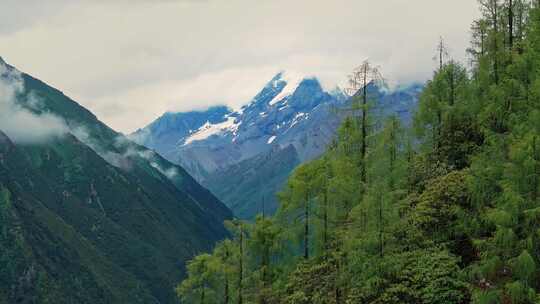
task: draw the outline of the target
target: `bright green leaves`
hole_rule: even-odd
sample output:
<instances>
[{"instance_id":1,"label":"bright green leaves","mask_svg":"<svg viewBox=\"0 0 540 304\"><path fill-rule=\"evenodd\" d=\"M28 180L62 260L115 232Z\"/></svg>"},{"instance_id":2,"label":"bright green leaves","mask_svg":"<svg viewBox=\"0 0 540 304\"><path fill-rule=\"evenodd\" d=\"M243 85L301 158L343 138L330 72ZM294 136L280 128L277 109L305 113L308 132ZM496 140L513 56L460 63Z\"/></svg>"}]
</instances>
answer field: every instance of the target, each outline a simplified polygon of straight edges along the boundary
<instances>
[{"instance_id":1,"label":"bright green leaves","mask_svg":"<svg viewBox=\"0 0 540 304\"><path fill-rule=\"evenodd\" d=\"M340 292L339 271L337 261L331 258L329 259L316 259L309 261L300 262L295 269L288 277L283 296L283 303L308 304L330 304L337 303L340 297Z\"/></svg>"},{"instance_id":2,"label":"bright green leaves","mask_svg":"<svg viewBox=\"0 0 540 304\"><path fill-rule=\"evenodd\" d=\"M537 270L536 264L532 256L525 250L517 257L512 266L515 277L523 282L528 285L534 283L534 279L536 274L536 268Z\"/></svg>"},{"instance_id":3,"label":"bright green leaves","mask_svg":"<svg viewBox=\"0 0 540 304\"><path fill-rule=\"evenodd\" d=\"M207 303L217 303L216 295L214 291L211 287L213 284L218 283L213 280L215 271L217 270L217 262L215 258L208 254L203 254L196 257L187 264L188 279L184 280L181 285L177 288L177 292L183 300L189 303L198 303L202 304Z\"/></svg>"},{"instance_id":4,"label":"bright green leaves","mask_svg":"<svg viewBox=\"0 0 540 304\"><path fill-rule=\"evenodd\" d=\"M468 298L467 283L459 275L458 259L447 252L434 250L418 250L409 252L397 253L387 257L378 264L370 266L382 269L377 276L359 277L353 289L353 303L466 303Z\"/></svg>"},{"instance_id":5,"label":"bright green leaves","mask_svg":"<svg viewBox=\"0 0 540 304\"><path fill-rule=\"evenodd\" d=\"M436 178L429 182L425 190L420 196L416 205L413 218L415 223L423 230L434 238L449 237L453 230L460 214L462 214L461 210L470 208L470 202L465 182L466 172L460 171L454 171L446 175Z\"/></svg>"},{"instance_id":6,"label":"bright green leaves","mask_svg":"<svg viewBox=\"0 0 540 304\"><path fill-rule=\"evenodd\" d=\"M528 287L520 281L514 281L516 282L507 283L505 286L507 296L511 301L511 303L521 303L525 304L530 303L536 303L536 293L533 289Z\"/></svg>"},{"instance_id":7,"label":"bright green leaves","mask_svg":"<svg viewBox=\"0 0 540 304\"><path fill-rule=\"evenodd\" d=\"M540 254L540 82L540 9L533 9L527 22L528 9L524 1L505 2L494 0L481 1L482 17L473 26L472 69L451 60L441 66L427 84L420 100L413 130L403 130L396 118L363 123L358 115L345 119L333 144L323 157L298 167L279 196L281 207L274 219L259 218L246 230L246 285L258 291L245 297L259 303L379 303L537 303ZM352 110L367 113L368 107L361 105ZM515 20L510 20L510 9L514 9ZM510 31L510 22L516 27Z\"/></svg>"}]
</instances>

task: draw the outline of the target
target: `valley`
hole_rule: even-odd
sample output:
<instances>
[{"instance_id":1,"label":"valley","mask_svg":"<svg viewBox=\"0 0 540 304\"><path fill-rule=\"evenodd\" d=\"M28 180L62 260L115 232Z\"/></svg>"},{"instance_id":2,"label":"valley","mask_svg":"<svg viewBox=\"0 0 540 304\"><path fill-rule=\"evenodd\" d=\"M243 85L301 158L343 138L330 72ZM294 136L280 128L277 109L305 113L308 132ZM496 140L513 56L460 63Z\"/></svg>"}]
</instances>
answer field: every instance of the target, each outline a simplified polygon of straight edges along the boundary
<instances>
[{"instance_id":1,"label":"valley","mask_svg":"<svg viewBox=\"0 0 540 304\"><path fill-rule=\"evenodd\" d=\"M183 113L166 113L148 126L130 135L134 141L158 152L170 161L182 166L203 185L212 191L240 218L252 219L262 211L263 200L268 214L273 214L278 208L276 194L285 184L287 177L297 165L316 158L323 154L334 139L343 119L349 115L352 105L348 96L339 88L326 92L315 77L289 77L285 72L277 73L252 100L237 111L221 106L211 108L206 111ZM398 115L405 124L410 124L422 87L421 83L391 89L369 85L370 97L373 101L373 111L379 118Z\"/></svg>"},{"instance_id":2,"label":"valley","mask_svg":"<svg viewBox=\"0 0 540 304\"><path fill-rule=\"evenodd\" d=\"M0 304L512 304L540 304L540 0L331 1L8 1L0 9L0 146Z\"/></svg>"},{"instance_id":3,"label":"valley","mask_svg":"<svg viewBox=\"0 0 540 304\"><path fill-rule=\"evenodd\" d=\"M198 184L187 172L144 147L136 145L98 120L94 115L59 91L28 75L20 72L2 60L0 64L0 86L3 92L12 91L14 115L24 116L46 127L43 116L54 117L62 126L61 133L47 134L47 139L28 139L11 128L7 134L0 132L0 303L45 303L49 302L106 303L175 303L173 287L185 274L183 262L201 251L210 249L215 242L227 236L223 221L232 217L230 211L207 190Z\"/></svg>"}]
</instances>

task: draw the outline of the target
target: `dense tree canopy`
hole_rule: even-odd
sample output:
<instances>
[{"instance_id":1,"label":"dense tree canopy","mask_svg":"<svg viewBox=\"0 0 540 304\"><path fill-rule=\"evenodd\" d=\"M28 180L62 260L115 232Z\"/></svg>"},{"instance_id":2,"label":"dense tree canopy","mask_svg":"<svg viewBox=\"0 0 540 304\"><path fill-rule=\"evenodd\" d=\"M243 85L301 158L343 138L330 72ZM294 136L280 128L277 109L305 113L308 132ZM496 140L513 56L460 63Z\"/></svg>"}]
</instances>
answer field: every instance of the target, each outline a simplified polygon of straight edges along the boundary
<instances>
[{"instance_id":1,"label":"dense tree canopy","mask_svg":"<svg viewBox=\"0 0 540 304\"><path fill-rule=\"evenodd\" d=\"M443 56L444 44L440 43L440 63L422 94L413 125L404 128L395 117L380 122L362 107L362 115L352 115L344 121L336 140L323 157L301 166L296 170L279 196L282 205L274 218L258 218L254 223L244 223L247 242L244 253L245 273L230 270L238 261L238 252L242 244L238 239L228 242L234 257L225 262L218 252L197 257L189 264L190 276L179 288L179 294L187 303L208 303L201 300L201 293L218 296L217 303L239 298L248 303L540 303L540 6L539 1L511 0L480 0L482 18L472 24L472 41L469 49L471 68ZM231 298L223 298L224 282L241 280L246 288L230 292ZM216 258L223 264L209 273ZM229 280L221 279L227 273Z\"/></svg>"}]
</instances>

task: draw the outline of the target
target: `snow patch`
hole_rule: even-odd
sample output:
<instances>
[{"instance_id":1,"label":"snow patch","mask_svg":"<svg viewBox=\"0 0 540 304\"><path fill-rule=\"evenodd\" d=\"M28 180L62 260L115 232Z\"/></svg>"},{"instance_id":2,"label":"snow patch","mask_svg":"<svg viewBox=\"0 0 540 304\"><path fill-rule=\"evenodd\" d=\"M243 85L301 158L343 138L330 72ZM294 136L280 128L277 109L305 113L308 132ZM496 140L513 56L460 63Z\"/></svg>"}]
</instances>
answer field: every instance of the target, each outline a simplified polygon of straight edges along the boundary
<instances>
[{"instance_id":1,"label":"snow patch","mask_svg":"<svg viewBox=\"0 0 540 304\"><path fill-rule=\"evenodd\" d=\"M302 112L300 112L296 114L296 115L293 119L291 124L289 128L290 129L296 125L299 121L303 119L307 119L309 116L310 115Z\"/></svg>"},{"instance_id":2,"label":"snow patch","mask_svg":"<svg viewBox=\"0 0 540 304\"><path fill-rule=\"evenodd\" d=\"M228 116L224 122L213 124L208 121L202 126L194 133L185 139L184 145L187 145L195 141L200 141L209 138L210 136L222 134L227 132L231 132L235 135L241 123L236 123L236 118Z\"/></svg>"},{"instance_id":3,"label":"snow patch","mask_svg":"<svg viewBox=\"0 0 540 304\"><path fill-rule=\"evenodd\" d=\"M298 112L300 113L297 113L294 119L297 119L301 117L306 115L306 113L302 112Z\"/></svg>"},{"instance_id":4,"label":"snow patch","mask_svg":"<svg viewBox=\"0 0 540 304\"><path fill-rule=\"evenodd\" d=\"M270 107L282 101L286 98L292 95L296 90L304 78L296 74L290 73L281 72L280 77L273 81L272 86L277 87L280 82L285 82L286 84L278 95L275 96L269 103Z\"/></svg>"},{"instance_id":5,"label":"snow patch","mask_svg":"<svg viewBox=\"0 0 540 304\"><path fill-rule=\"evenodd\" d=\"M272 136L268 139L267 144L271 144L276 138L275 134L274 136Z\"/></svg>"}]
</instances>

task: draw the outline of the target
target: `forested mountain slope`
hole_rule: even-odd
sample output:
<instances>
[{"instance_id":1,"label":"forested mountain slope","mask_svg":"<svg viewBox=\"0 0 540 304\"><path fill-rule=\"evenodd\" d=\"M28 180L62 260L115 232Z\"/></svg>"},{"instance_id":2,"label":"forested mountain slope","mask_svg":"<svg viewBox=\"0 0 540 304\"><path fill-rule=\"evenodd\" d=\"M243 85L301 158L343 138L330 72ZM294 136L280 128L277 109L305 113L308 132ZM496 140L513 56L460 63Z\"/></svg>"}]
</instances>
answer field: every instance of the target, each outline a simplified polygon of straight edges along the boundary
<instances>
[{"instance_id":1,"label":"forested mountain slope","mask_svg":"<svg viewBox=\"0 0 540 304\"><path fill-rule=\"evenodd\" d=\"M323 156L296 169L279 197L281 204L275 217L259 216L254 223L236 221L229 224L234 237L219 244L211 254L199 255L188 264L189 277L180 284L177 290L180 297L188 303L242 302L247 303L471 303L485 304L506 303L540 303L540 4L536 1L490 1L479 1L483 17L472 25L472 44L469 50L472 66L468 71L464 65L445 57L445 43L439 44L440 64L421 95L413 126L405 129L395 116L378 122L367 105L363 87L353 100L362 114L350 117L341 125L337 142ZM374 69L366 63L352 73L362 79Z\"/></svg>"},{"instance_id":2,"label":"forested mountain slope","mask_svg":"<svg viewBox=\"0 0 540 304\"><path fill-rule=\"evenodd\" d=\"M0 60L0 124L5 129L0 128L0 303L174 303L173 285L185 274L184 262L194 255L211 248L215 242L228 235L222 222L231 217L230 211L180 167L172 164L146 148L134 144L102 123L91 113L57 90L30 76L20 72Z\"/></svg>"},{"instance_id":3,"label":"forested mountain slope","mask_svg":"<svg viewBox=\"0 0 540 304\"><path fill-rule=\"evenodd\" d=\"M214 107L202 112L166 113L148 126L130 136L139 143L155 150L168 159L181 165L232 209L237 217L253 219L261 210L263 199L269 213L273 213L278 207L275 193L283 187L286 181L286 176L300 163L311 160L321 155L332 141L341 122L351 108L349 98L339 88L328 92L322 87L317 78L300 76L285 72L281 72L274 76L249 103L237 111L221 107ZM370 99L376 103L376 113L380 116L396 114L407 124L411 121L422 85L416 84L391 90L385 87L371 84L369 88ZM236 184L233 190L230 178L234 176Z\"/></svg>"}]
</instances>

